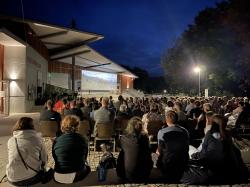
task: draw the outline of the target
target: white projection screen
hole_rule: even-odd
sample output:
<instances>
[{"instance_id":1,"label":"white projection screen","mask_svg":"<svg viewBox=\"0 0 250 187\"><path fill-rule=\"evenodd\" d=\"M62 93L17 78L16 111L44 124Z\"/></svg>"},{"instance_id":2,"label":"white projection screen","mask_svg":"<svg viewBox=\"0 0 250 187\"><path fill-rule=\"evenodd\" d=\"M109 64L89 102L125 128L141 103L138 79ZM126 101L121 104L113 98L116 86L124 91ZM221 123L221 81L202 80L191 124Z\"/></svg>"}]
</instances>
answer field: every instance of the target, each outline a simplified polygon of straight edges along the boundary
<instances>
[{"instance_id":1,"label":"white projection screen","mask_svg":"<svg viewBox=\"0 0 250 187\"><path fill-rule=\"evenodd\" d=\"M108 73L93 71L82 70L81 83L81 90L87 91L101 90L107 91L110 90L116 90L117 88L117 74Z\"/></svg>"}]
</instances>

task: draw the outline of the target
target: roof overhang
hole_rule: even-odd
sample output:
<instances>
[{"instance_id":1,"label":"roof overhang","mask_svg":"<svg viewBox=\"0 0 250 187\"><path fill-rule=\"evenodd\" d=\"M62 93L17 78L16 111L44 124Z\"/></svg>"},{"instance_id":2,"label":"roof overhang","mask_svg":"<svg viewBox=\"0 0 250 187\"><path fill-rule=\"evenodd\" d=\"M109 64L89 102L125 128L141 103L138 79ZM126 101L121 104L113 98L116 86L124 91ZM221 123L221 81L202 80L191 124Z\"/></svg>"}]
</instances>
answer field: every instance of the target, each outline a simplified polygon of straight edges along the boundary
<instances>
[{"instance_id":1,"label":"roof overhang","mask_svg":"<svg viewBox=\"0 0 250 187\"><path fill-rule=\"evenodd\" d=\"M37 37L42 41L49 51L49 53L53 55L53 54L84 45L91 43L104 38L102 35L97 34L89 32L77 30L76 29L68 28L50 24L28 19L24 19L24 20L19 18L6 16L1 15L0 18L7 21L19 22L27 24L34 32ZM27 33L30 34L34 34L32 33Z\"/></svg>"},{"instance_id":2,"label":"roof overhang","mask_svg":"<svg viewBox=\"0 0 250 187\"><path fill-rule=\"evenodd\" d=\"M22 41L22 40L17 37L10 32L6 29L5 28L1 28L0 31L0 44L6 46L24 47L26 46Z\"/></svg>"},{"instance_id":3,"label":"roof overhang","mask_svg":"<svg viewBox=\"0 0 250 187\"><path fill-rule=\"evenodd\" d=\"M86 45L93 42L104 38L102 35L77 30L40 22L37 21L17 18L4 16L0 16L1 19L25 23L35 32L27 34L35 34L43 43L49 51L50 59L54 61L60 61L65 63L72 64L72 57L75 56L75 64L89 70L106 72L111 73L115 73L134 78L138 78L138 77L126 69L119 65L113 62L96 51Z\"/></svg>"},{"instance_id":4,"label":"roof overhang","mask_svg":"<svg viewBox=\"0 0 250 187\"><path fill-rule=\"evenodd\" d=\"M69 64L72 64L72 58L74 55L75 59L75 65L81 66L84 69L88 70L105 72L110 73L114 73L123 75L128 76L132 78L138 78L138 77L126 69L119 65L113 62L99 53L93 49L87 46L82 46L76 48L65 51L51 56L51 60L54 61L58 61Z\"/></svg>"}]
</instances>

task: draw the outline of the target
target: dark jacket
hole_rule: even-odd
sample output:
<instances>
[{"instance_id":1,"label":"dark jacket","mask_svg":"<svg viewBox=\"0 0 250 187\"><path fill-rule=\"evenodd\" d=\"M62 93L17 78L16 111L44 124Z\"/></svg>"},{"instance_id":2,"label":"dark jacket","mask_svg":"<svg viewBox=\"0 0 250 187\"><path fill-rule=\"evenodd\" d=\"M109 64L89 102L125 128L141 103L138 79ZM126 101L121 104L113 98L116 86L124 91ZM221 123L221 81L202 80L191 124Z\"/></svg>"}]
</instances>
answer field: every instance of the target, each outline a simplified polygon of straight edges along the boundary
<instances>
[{"instance_id":1,"label":"dark jacket","mask_svg":"<svg viewBox=\"0 0 250 187\"><path fill-rule=\"evenodd\" d=\"M201 164L202 165L214 171L218 171L222 166L222 164L224 156L223 148L223 144L219 137L218 138L210 131L207 132L204 138L204 140L202 144L202 150L199 152L195 153L192 155L191 155L193 159L198 159Z\"/></svg>"},{"instance_id":2,"label":"dark jacket","mask_svg":"<svg viewBox=\"0 0 250 187\"><path fill-rule=\"evenodd\" d=\"M224 160L224 164L223 171L221 174L222 181L223 180L227 182L227 184L232 183L245 183L248 181L249 173L248 175L248 170L242 159L240 150L236 147L232 141L232 139L228 134L227 137L223 142Z\"/></svg>"},{"instance_id":3,"label":"dark jacket","mask_svg":"<svg viewBox=\"0 0 250 187\"><path fill-rule=\"evenodd\" d=\"M51 110L43 109L40 114L40 121L55 121L60 122L61 120L61 115L57 112L53 110Z\"/></svg>"},{"instance_id":4,"label":"dark jacket","mask_svg":"<svg viewBox=\"0 0 250 187\"><path fill-rule=\"evenodd\" d=\"M191 110L189 115L190 116L188 117L193 119L194 117L197 118L202 114L202 109L200 107L196 107L192 109Z\"/></svg>"},{"instance_id":5,"label":"dark jacket","mask_svg":"<svg viewBox=\"0 0 250 187\"><path fill-rule=\"evenodd\" d=\"M159 131L158 135L159 149L160 155L157 162L157 167L161 170L164 177L165 182L179 182L184 171L187 168L189 157L188 153L189 149L189 136L187 131L183 128L176 125L175 127L167 127ZM163 137L159 139L159 134L162 134L163 133Z\"/></svg>"},{"instance_id":6,"label":"dark jacket","mask_svg":"<svg viewBox=\"0 0 250 187\"><path fill-rule=\"evenodd\" d=\"M83 117L83 113L81 109L77 108L71 108L73 109L65 110L64 114L65 116L68 115L74 115L78 117L79 117L80 121L82 121L84 116Z\"/></svg>"},{"instance_id":7,"label":"dark jacket","mask_svg":"<svg viewBox=\"0 0 250 187\"><path fill-rule=\"evenodd\" d=\"M132 135L126 135L121 137L121 146L122 150L119 155L118 157L117 164L117 175L122 178L125 179L129 180L130 182L134 181L135 182L146 181L150 174L153 164L149 147L149 140L147 135L138 135L140 136Z\"/></svg>"},{"instance_id":8,"label":"dark jacket","mask_svg":"<svg viewBox=\"0 0 250 187\"><path fill-rule=\"evenodd\" d=\"M87 140L83 138L80 134L76 133L66 133L55 139L52 149L52 154L55 161L55 171L59 173L66 173L77 172L83 169L85 165L85 162L87 158L88 148Z\"/></svg>"}]
</instances>

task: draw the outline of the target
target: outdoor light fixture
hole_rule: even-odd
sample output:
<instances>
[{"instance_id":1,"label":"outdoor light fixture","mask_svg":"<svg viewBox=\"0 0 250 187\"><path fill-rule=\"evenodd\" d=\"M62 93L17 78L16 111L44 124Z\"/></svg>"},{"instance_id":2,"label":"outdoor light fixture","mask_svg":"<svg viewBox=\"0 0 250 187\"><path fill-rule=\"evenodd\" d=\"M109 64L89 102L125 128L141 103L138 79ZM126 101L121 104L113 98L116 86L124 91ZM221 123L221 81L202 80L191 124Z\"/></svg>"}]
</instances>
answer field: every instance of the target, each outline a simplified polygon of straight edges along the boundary
<instances>
[{"instance_id":1,"label":"outdoor light fixture","mask_svg":"<svg viewBox=\"0 0 250 187\"><path fill-rule=\"evenodd\" d=\"M195 67L194 70L195 73L199 73L201 71L200 67Z\"/></svg>"},{"instance_id":2,"label":"outdoor light fixture","mask_svg":"<svg viewBox=\"0 0 250 187\"><path fill-rule=\"evenodd\" d=\"M200 66L199 68L198 66L194 68L194 72L197 73L198 73L198 96L200 97L201 96L200 91L200 73L201 71Z\"/></svg>"}]
</instances>

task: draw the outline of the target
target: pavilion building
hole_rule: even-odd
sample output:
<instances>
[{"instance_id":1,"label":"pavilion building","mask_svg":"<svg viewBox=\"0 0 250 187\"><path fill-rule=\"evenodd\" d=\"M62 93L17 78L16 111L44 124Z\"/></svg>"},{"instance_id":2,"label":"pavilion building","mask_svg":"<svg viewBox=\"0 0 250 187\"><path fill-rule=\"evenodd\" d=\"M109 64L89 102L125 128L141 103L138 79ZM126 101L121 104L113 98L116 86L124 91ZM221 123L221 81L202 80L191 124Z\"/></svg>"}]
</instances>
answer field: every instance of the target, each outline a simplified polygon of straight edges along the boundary
<instances>
[{"instance_id":1,"label":"pavilion building","mask_svg":"<svg viewBox=\"0 0 250 187\"><path fill-rule=\"evenodd\" d=\"M11 17L2 16L0 19L0 114L19 113L30 112L35 105L35 101L43 96L47 85L51 85L69 90L90 94L95 92L102 93L106 92L116 94L121 94L129 89L133 89L133 82L136 76L126 69L110 60L87 45L91 43L105 38L101 35L72 29L35 21L19 19Z\"/></svg>"}]
</instances>

